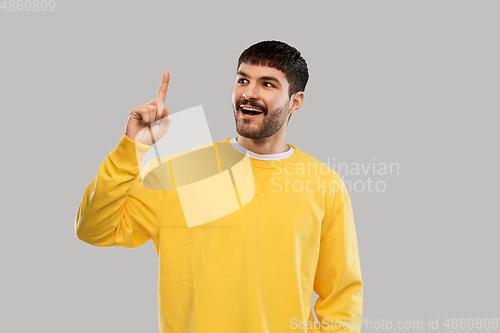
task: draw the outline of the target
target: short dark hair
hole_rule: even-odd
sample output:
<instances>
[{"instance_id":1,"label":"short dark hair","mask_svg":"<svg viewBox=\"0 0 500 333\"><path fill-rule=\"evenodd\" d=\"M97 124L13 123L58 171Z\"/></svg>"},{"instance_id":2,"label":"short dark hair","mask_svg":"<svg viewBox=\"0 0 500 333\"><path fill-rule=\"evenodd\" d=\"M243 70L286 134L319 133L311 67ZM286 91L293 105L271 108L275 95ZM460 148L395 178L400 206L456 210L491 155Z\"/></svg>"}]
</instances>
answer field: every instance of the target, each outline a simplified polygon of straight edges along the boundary
<instances>
[{"instance_id":1,"label":"short dark hair","mask_svg":"<svg viewBox=\"0 0 500 333\"><path fill-rule=\"evenodd\" d=\"M276 68L284 73L289 83L289 98L297 92L304 91L309 77L307 65L305 60L297 49L283 42L282 41L263 41L253 45L246 49L240 56L238 62L237 71L242 63L254 64Z\"/></svg>"}]
</instances>

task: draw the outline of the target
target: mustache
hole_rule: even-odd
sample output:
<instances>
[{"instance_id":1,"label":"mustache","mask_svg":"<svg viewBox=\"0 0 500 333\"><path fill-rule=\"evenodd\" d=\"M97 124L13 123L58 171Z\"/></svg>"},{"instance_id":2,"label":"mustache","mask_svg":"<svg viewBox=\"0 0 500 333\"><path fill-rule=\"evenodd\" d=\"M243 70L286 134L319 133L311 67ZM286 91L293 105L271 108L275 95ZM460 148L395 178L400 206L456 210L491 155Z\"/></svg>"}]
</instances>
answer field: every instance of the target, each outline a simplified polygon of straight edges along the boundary
<instances>
[{"instance_id":1,"label":"mustache","mask_svg":"<svg viewBox=\"0 0 500 333\"><path fill-rule=\"evenodd\" d=\"M267 112L267 108L263 105L260 105L254 101L253 100L249 100L243 99L243 100L238 102L236 106L238 110L241 106L242 105L247 105L261 109L266 116Z\"/></svg>"}]
</instances>

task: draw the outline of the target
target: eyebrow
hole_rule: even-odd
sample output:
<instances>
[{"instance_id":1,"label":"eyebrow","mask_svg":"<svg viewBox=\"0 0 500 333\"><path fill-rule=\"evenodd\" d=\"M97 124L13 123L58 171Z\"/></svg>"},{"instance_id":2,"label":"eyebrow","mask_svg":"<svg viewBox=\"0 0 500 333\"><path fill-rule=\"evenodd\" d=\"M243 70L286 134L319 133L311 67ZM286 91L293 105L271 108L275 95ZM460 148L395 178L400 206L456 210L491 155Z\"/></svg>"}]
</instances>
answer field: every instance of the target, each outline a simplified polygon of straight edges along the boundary
<instances>
[{"instance_id":1,"label":"eyebrow","mask_svg":"<svg viewBox=\"0 0 500 333\"><path fill-rule=\"evenodd\" d=\"M281 85L280 81L276 78L271 76L262 76L264 77L260 77L259 80L264 81L272 81L281 86ZM238 75L242 76L246 78L251 78L247 74L241 71L238 71L237 74Z\"/></svg>"}]
</instances>

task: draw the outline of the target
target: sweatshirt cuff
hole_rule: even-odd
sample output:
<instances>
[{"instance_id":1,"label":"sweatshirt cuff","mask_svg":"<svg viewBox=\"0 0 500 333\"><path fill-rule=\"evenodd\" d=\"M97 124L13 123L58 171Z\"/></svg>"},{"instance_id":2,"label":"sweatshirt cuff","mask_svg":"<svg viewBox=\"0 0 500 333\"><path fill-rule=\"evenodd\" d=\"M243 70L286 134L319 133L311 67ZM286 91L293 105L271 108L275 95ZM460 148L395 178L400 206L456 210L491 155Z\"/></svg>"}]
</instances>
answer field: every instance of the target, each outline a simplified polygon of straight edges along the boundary
<instances>
[{"instance_id":1,"label":"sweatshirt cuff","mask_svg":"<svg viewBox=\"0 0 500 333\"><path fill-rule=\"evenodd\" d=\"M124 132L122 137L116 147L111 151L111 156L116 162L129 169L139 172L140 170L139 168L140 162L145 155L152 146L146 145L135 141L128 138Z\"/></svg>"}]
</instances>

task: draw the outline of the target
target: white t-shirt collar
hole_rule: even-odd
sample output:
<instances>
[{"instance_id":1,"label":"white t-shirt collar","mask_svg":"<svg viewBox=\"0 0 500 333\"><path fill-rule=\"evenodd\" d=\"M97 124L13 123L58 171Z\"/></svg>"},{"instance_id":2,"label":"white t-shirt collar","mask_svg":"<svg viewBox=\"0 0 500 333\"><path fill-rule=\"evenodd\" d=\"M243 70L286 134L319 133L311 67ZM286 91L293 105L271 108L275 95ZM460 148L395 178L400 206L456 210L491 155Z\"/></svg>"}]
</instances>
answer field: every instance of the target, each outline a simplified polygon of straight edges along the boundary
<instances>
[{"instance_id":1,"label":"white t-shirt collar","mask_svg":"<svg viewBox=\"0 0 500 333\"><path fill-rule=\"evenodd\" d=\"M229 142L233 148L239 152L248 156L255 159L262 160L280 160L285 159L293 155L295 149L293 147L289 146L287 147L291 148L287 151L282 153L272 154L258 154L248 150L237 142L235 138L230 138Z\"/></svg>"}]
</instances>

